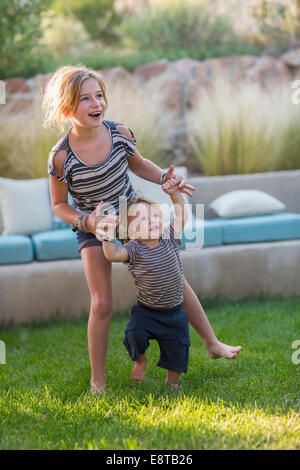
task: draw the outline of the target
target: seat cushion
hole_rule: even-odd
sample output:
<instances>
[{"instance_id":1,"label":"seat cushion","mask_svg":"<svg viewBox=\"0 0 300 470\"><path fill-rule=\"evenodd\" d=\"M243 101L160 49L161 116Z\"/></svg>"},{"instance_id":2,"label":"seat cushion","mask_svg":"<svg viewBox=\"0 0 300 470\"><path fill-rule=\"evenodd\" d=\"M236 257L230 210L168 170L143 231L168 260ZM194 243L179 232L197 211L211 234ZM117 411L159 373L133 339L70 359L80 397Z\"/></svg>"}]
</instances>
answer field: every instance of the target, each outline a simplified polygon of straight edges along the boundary
<instances>
[{"instance_id":1,"label":"seat cushion","mask_svg":"<svg viewBox=\"0 0 300 470\"><path fill-rule=\"evenodd\" d=\"M226 220L222 219L223 243L226 244L256 242L296 239L300 238L300 214L294 213L281 213L248 217L229 219Z\"/></svg>"},{"instance_id":2,"label":"seat cushion","mask_svg":"<svg viewBox=\"0 0 300 470\"><path fill-rule=\"evenodd\" d=\"M32 235L32 240L36 259L41 260L51 260L75 258L80 258L80 253L79 255L76 233L67 227L66 229L49 230Z\"/></svg>"},{"instance_id":3,"label":"seat cushion","mask_svg":"<svg viewBox=\"0 0 300 470\"><path fill-rule=\"evenodd\" d=\"M203 218L196 218L193 214L187 222L182 233L180 249L186 249L201 248L204 246L216 246L222 244L222 220L218 218L216 219L209 219L203 220Z\"/></svg>"},{"instance_id":4,"label":"seat cushion","mask_svg":"<svg viewBox=\"0 0 300 470\"><path fill-rule=\"evenodd\" d=\"M8 264L25 263L33 261L33 248L31 240L29 236L21 235L0 235L0 264Z\"/></svg>"}]
</instances>

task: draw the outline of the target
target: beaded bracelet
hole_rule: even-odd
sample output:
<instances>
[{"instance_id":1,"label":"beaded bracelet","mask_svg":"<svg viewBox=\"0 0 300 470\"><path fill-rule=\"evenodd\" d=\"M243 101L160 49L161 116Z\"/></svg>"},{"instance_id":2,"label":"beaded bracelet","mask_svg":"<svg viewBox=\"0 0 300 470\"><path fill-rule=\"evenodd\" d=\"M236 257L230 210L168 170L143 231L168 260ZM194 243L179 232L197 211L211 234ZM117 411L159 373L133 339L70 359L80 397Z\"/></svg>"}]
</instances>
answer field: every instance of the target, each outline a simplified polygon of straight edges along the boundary
<instances>
[{"instance_id":1,"label":"beaded bracelet","mask_svg":"<svg viewBox=\"0 0 300 470\"><path fill-rule=\"evenodd\" d=\"M76 221L75 226L77 229L83 232L88 233L89 231L86 226L86 220L88 216L86 215L80 215Z\"/></svg>"}]
</instances>

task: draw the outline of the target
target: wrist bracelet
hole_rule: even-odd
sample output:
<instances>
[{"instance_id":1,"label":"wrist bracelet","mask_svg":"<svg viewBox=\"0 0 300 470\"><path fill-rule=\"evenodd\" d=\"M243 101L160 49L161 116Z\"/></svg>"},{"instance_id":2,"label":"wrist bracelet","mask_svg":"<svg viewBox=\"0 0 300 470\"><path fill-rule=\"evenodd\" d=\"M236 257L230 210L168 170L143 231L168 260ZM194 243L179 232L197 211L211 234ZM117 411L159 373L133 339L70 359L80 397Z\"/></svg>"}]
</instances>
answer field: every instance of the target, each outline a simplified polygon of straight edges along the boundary
<instances>
[{"instance_id":1,"label":"wrist bracelet","mask_svg":"<svg viewBox=\"0 0 300 470\"><path fill-rule=\"evenodd\" d=\"M83 232L88 233L89 231L86 226L86 218L89 216L85 215L80 215L76 221L75 226L77 229Z\"/></svg>"},{"instance_id":2,"label":"wrist bracelet","mask_svg":"<svg viewBox=\"0 0 300 470\"><path fill-rule=\"evenodd\" d=\"M165 178L167 173L166 171L162 173L160 177L160 185L163 185L165 181Z\"/></svg>"}]
</instances>

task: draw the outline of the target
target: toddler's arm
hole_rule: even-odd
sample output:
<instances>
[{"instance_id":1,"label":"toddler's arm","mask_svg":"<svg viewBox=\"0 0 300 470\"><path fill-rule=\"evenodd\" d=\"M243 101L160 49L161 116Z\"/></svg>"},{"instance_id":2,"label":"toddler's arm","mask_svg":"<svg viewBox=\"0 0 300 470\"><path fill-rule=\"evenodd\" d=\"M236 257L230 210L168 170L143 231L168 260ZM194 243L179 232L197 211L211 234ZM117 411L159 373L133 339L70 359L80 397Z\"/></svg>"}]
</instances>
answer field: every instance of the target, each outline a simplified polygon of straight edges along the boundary
<instances>
[{"instance_id":1,"label":"toddler's arm","mask_svg":"<svg viewBox=\"0 0 300 470\"><path fill-rule=\"evenodd\" d=\"M116 247L114 238L116 233L116 228L118 224L118 216L108 215L97 224L96 234L96 238L103 242L103 251L106 259L112 262L123 262L128 260L128 254L127 250L123 247Z\"/></svg>"},{"instance_id":2,"label":"toddler's arm","mask_svg":"<svg viewBox=\"0 0 300 470\"><path fill-rule=\"evenodd\" d=\"M170 225L172 225L175 231L178 236L180 235L187 221L188 217L188 211L186 205L179 188L176 179L172 178L165 183L162 187L165 193L169 194L174 206L174 211L175 213L174 218Z\"/></svg>"},{"instance_id":3,"label":"toddler's arm","mask_svg":"<svg viewBox=\"0 0 300 470\"><path fill-rule=\"evenodd\" d=\"M103 240L103 249L105 256L109 261L114 262L123 262L128 261L128 254L127 250L123 247L116 247L115 245L115 241L109 241Z\"/></svg>"}]
</instances>

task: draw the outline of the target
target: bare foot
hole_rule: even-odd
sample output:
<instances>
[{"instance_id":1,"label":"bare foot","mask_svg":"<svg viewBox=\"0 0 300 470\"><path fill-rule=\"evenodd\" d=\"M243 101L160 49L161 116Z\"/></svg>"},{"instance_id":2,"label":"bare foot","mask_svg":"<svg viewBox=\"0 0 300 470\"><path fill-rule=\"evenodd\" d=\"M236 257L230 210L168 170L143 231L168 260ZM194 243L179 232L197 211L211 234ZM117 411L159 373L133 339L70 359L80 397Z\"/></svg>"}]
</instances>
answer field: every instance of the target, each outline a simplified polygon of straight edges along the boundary
<instances>
[{"instance_id":1,"label":"bare foot","mask_svg":"<svg viewBox=\"0 0 300 470\"><path fill-rule=\"evenodd\" d=\"M173 383L169 382L166 378L165 383L172 388L176 389L180 388L179 387L178 383Z\"/></svg>"},{"instance_id":2,"label":"bare foot","mask_svg":"<svg viewBox=\"0 0 300 470\"><path fill-rule=\"evenodd\" d=\"M131 379L141 383L143 382L146 368L146 356L143 354L142 353L137 361L136 361L131 374Z\"/></svg>"},{"instance_id":3,"label":"bare foot","mask_svg":"<svg viewBox=\"0 0 300 470\"><path fill-rule=\"evenodd\" d=\"M240 346L233 347L229 345L227 345L217 340L217 342L211 345L207 346L206 346L208 354L211 359L216 359L220 358L233 359L237 357L239 353L242 349L242 347Z\"/></svg>"},{"instance_id":4,"label":"bare foot","mask_svg":"<svg viewBox=\"0 0 300 470\"><path fill-rule=\"evenodd\" d=\"M106 382L106 375L105 378L103 382L99 383L91 379L90 384L90 390L92 394L101 394L105 392Z\"/></svg>"},{"instance_id":5,"label":"bare foot","mask_svg":"<svg viewBox=\"0 0 300 470\"><path fill-rule=\"evenodd\" d=\"M167 374L166 376L165 383L169 385L169 386L173 388L178 389L178 382L180 375L180 373L169 370L167 370Z\"/></svg>"}]
</instances>

